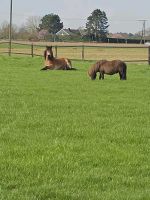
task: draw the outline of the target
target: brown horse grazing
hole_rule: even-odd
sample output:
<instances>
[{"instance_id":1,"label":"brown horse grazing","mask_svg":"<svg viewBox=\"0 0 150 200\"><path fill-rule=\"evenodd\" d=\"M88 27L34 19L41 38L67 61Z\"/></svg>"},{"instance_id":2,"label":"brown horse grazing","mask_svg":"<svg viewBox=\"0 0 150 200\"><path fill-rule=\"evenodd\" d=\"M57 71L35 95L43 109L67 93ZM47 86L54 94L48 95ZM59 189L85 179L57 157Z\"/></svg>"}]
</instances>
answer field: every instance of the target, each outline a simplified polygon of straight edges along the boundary
<instances>
[{"instance_id":1,"label":"brown horse grazing","mask_svg":"<svg viewBox=\"0 0 150 200\"><path fill-rule=\"evenodd\" d=\"M101 60L97 62L93 65L91 67L88 71L88 74L92 80L95 80L96 78L97 72L99 72L99 79L104 79L104 74L112 75L118 73L119 73L120 79L121 80L125 80L127 79L126 75L127 67L125 63L123 61L119 60L108 61L106 60Z\"/></svg>"},{"instance_id":2,"label":"brown horse grazing","mask_svg":"<svg viewBox=\"0 0 150 200\"><path fill-rule=\"evenodd\" d=\"M55 58L53 55L52 46L46 46L46 48L44 52L45 67L40 70L49 70L47 69L52 70L75 70L75 68L73 68L70 60L66 58Z\"/></svg>"}]
</instances>

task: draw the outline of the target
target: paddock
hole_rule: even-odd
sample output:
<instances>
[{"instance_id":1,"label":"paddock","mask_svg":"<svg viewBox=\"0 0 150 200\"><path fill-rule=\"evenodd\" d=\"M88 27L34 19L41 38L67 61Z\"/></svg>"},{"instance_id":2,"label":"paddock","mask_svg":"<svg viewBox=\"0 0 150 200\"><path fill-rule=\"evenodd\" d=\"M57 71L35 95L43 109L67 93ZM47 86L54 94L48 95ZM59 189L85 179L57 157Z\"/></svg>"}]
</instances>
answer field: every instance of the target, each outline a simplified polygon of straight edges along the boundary
<instances>
[{"instance_id":1,"label":"paddock","mask_svg":"<svg viewBox=\"0 0 150 200\"><path fill-rule=\"evenodd\" d=\"M150 145L149 135L150 131L150 108L149 104L150 100L149 94L150 70L148 63L128 63L128 81L118 81L118 75L106 76L104 81L95 80L91 81L87 76L87 70L93 61L73 61L73 65L78 67L78 71L46 71L46 73L41 73L40 69L43 63L43 57L34 57L12 56L0 55L0 92L1 96L0 101L0 120L1 124L0 129L0 145L1 149L0 160L0 178L1 182L0 189L2 199L88 199L92 200L99 199L114 200L127 199L150 199L149 186L149 177L150 167L149 163L150 153L149 149Z\"/></svg>"}]
</instances>

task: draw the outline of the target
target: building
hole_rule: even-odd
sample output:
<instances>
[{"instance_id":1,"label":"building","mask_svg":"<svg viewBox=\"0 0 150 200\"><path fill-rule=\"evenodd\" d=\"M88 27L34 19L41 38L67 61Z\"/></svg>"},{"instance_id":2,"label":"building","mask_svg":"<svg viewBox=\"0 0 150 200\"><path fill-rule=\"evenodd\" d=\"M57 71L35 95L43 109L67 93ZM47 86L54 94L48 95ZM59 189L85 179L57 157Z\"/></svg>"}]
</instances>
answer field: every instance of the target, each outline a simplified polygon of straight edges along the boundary
<instances>
[{"instance_id":1,"label":"building","mask_svg":"<svg viewBox=\"0 0 150 200\"><path fill-rule=\"evenodd\" d=\"M63 28L55 34L58 36L81 36L80 30L76 29L69 29L71 28L65 29Z\"/></svg>"}]
</instances>

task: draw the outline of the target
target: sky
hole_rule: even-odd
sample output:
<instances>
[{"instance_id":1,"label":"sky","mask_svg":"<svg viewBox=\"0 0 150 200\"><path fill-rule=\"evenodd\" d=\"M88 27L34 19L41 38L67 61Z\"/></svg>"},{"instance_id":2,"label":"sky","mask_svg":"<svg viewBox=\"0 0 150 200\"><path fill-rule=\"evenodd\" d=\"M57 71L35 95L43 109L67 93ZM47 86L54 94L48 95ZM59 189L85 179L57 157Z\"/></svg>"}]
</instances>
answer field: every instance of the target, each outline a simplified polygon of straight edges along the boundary
<instances>
[{"instance_id":1,"label":"sky","mask_svg":"<svg viewBox=\"0 0 150 200\"><path fill-rule=\"evenodd\" d=\"M141 20L146 20L146 28L150 28L150 0L141 0L143 1L135 0L12 0L13 4L13 24L20 26L26 23L27 18L34 16L38 16L42 17L47 14L51 14L51 13L59 15L60 18L64 25L64 28L75 28L84 27L87 21L87 17L90 16L93 10L98 9L105 12L108 19L109 29L108 27L109 32L114 33L118 32L135 33L142 30L143 21ZM10 4L10 0L0 0L0 25L5 21L9 22Z\"/></svg>"}]
</instances>

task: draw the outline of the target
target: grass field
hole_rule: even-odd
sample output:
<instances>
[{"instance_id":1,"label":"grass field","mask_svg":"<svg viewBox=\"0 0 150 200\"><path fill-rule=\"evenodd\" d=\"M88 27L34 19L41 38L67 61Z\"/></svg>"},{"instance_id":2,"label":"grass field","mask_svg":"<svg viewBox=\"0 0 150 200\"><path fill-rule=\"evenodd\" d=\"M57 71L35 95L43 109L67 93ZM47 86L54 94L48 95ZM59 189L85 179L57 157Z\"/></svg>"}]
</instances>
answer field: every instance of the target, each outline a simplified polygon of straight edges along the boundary
<instances>
[{"instance_id":1,"label":"grass field","mask_svg":"<svg viewBox=\"0 0 150 200\"><path fill-rule=\"evenodd\" d=\"M112 200L150 200L150 67L145 64L128 64L127 81L120 81L118 75L110 76L106 76L104 81L95 80L91 81L87 76L87 70L91 63L89 62L73 62L73 65L79 70L75 71L39 71L43 63L43 58L15 57L0 56L0 168L0 199L4 200Z\"/></svg>"}]
</instances>

